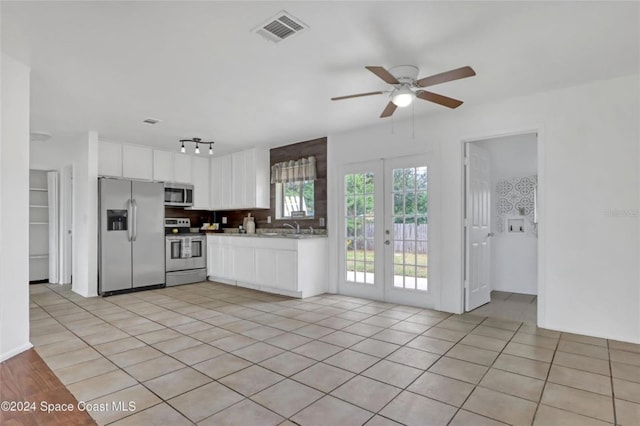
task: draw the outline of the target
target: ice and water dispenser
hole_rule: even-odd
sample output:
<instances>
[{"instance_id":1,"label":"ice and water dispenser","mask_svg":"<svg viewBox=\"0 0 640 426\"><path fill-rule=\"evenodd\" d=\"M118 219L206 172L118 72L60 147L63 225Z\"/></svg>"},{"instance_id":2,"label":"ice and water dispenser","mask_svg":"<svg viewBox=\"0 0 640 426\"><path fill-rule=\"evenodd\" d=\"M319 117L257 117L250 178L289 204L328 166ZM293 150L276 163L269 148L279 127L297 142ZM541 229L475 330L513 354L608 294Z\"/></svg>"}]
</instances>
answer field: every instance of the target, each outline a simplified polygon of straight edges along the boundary
<instances>
[{"instance_id":1,"label":"ice and water dispenser","mask_svg":"<svg viewBox=\"0 0 640 426\"><path fill-rule=\"evenodd\" d=\"M127 210L107 210L107 231L127 231L127 217L128 213Z\"/></svg>"}]
</instances>

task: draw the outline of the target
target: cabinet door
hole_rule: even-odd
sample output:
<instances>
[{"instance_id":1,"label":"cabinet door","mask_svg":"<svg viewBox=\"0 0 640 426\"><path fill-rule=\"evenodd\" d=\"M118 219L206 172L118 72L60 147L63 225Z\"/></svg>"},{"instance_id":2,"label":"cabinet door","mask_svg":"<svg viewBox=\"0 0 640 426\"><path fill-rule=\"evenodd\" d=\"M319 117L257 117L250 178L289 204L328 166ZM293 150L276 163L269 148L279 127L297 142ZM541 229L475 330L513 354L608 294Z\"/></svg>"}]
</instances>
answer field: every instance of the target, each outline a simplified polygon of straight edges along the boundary
<instances>
[{"instance_id":1,"label":"cabinet door","mask_svg":"<svg viewBox=\"0 0 640 426\"><path fill-rule=\"evenodd\" d=\"M275 287L287 290L294 291L298 291L297 278L297 251L277 250L275 253L275 265L276 277L275 279L276 283Z\"/></svg>"},{"instance_id":2,"label":"cabinet door","mask_svg":"<svg viewBox=\"0 0 640 426\"><path fill-rule=\"evenodd\" d=\"M233 203L234 199L233 200L234 185L233 187L234 177L232 174L232 159L230 154L219 158L220 178L220 184L219 188L221 200L221 209L230 209L235 207Z\"/></svg>"},{"instance_id":3,"label":"cabinet door","mask_svg":"<svg viewBox=\"0 0 640 426\"><path fill-rule=\"evenodd\" d=\"M252 183L254 193L251 201L255 201L254 207L259 208L270 208L270 191L271 187L270 178L270 154L269 150L260 148L253 149L251 169L253 170Z\"/></svg>"},{"instance_id":4,"label":"cabinet door","mask_svg":"<svg viewBox=\"0 0 640 426\"><path fill-rule=\"evenodd\" d=\"M194 197L193 209L199 209L208 210L211 208L210 203L210 179L209 170L210 162L208 158L204 157L191 157L192 162L191 169L191 182L194 186L193 198Z\"/></svg>"},{"instance_id":5,"label":"cabinet door","mask_svg":"<svg viewBox=\"0 0 640 426\"><path fill-rule=\"evenodd\" d=\"M174 181L174 154L173 152L158 150L153 150L153 179L160 181L170 182Z\"/></svg>"},{"instance_id":6,"label":"cabinet door","mask_svg":"<svg viewBox=\"0 0 640 426\"><path fill-rule=\"evenodd\" d=\"M144 147L132 145L122 145L122 175L127 178L151 180L153 179L153 149Z\"/></svg>"},{"instance_id":7,"label":"cabinet door","mask_svg":"<svg viewBox=\"0 0 640 426\"><path fill-rule=\"evenodd\" d=\"M250 207L247 197L248 196L247 191L248 179L245 160L245 151L232 153L231 170L232 168L232 189L233 187L232 196L232 207L237 208L243 208Z\"/></svg>"},{"instance_id":8,"label":"cabinet door","mask_svg":"<svg viewBox=\"0 0 640 426\"><path fill-rule=\"evenodd\" d=\"M107 176L122 177L122 145L118 143L106 142L100 141L98 145L98 174L102 176Z\"/></svg>"},{"instance_id":9,"label":"cabinet door","mask_svg":"<svg viewBox=\"0 0 640 426\"><path fill-rule=\"evenodd\" d=\"M224 245L221 246L220 255L222 263L222 277L231 280L235 280L236 278L235 273L233 253L235 249L234 247Z\"/></svg>"},{"instance_id":10,"label":"cabinet door","mask_svg":"<svg viewBox=\"0 0 640 426\"><path fill-rule=\"evenodd\" d=\"M255 283L256 279L255 268L256 270L254 254L255 249L251 247L233 247L232 253L234 270L236 275L235 277L238 282L251 283Z\"/></svg>"},{"instance_id":11,"label":"cabinet door","mask_svg":"<svg viewBox=\"0 0 640 426\"><path fill-rule=\"evenodd\" d=\"M276 287L276 251L268 248L257 248L255 251L255 268L256 280L258 284L269 287Z\"/></svg>"},{"instance_id":12,"label":"cabinet door","mask_svg":"<svg viewBox=\"0 0 640 426\"><path fill-rule=\"evenodd\" d=\"M191 172L191 159L196 157L192 157L186 154L176 153L174 156L174 181L181 183L192 183Z\"/></svg>"},{"instance_id":13,"label":"cabinet door","mask_svg":"<svg viewBox=\"0 0 640 426\"><path fill-rule=\"evenodd\" d=\"M259 207L256 202L256 149L252 149L243 152L244 156L244 180L243 184L244 200L244 207L250 208Z\"/></svg>"},{"instance_id":14,"label":"cabinet door","mask_svg":"<svg viewBox=\"0 0 640 426\"><path fill-rule=\"evenodd\" d=\"M211 210L217 210L222 208L222 197L221 186L222 182L221 167L221 161L219 157L215 157L210 160L210 190Z\"/></svg>"},{"instance_id":15,"label":"cabinet door","mask_svg":"<svg viewBox=\"0 0 640 426\"><path fill-rule=\"evenodd\" d=\"M207 274L215 279L216 278L222 278L231 280L235 280L236 278L234 274L233 254L234 248L224 244L225 240L224 238L216 238L214 237L209 240L207 248L208 252L208 257Z\"/></svg>"}]
</instances>

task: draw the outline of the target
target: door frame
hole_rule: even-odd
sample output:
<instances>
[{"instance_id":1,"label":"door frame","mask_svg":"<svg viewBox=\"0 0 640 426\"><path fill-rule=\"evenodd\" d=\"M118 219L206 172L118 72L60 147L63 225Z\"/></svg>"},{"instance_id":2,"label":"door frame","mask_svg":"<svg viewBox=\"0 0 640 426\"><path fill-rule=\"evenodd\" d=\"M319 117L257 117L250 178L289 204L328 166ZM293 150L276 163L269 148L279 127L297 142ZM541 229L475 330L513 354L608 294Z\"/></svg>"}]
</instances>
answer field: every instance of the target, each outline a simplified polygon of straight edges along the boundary
<instances>
[{"instance_id":1,"label":"door frame","mask_svg":"<svg viewBox=\"0 0 640 426\"><path fill-rule=\"evenodd\" d=\"M428 189L430 206L428 216L429 222L436 224L428 227L428 268L429 300L426 306L419 306L431 309L441 309L442 285L440 277L441 241L440 236L442 200L440 194L440 150L434 148L413 154L348 163L340 165L337 170L337 223L339 227L343 225L343 213L340 209L342 205L344 196L344 174L352 170L356 171L367 164L376 164L382 177L382 187L378 190L382 192L383 205L377 207L383 210L379 213L384 220L385 213L385 161L419 157L426 158L428 170ZM337 293L349 296L373 299L371 291L360 291L357 286L345 285L342 273L344 266L344 260L342 254L342 247L338 245L337 280ZM384 254L384 228L387 223L382 223L376 234L376 252ZM386 283L383 278L380 289L376 289L376 300L384 301ZM416 302L409 297L402 301L398 299L393 303L417 306ZM343 229L338 228L336 233L338 244L343 244ZM384 268L381 275L385 275Z\"/></svg>"},{"instance_id":2,"label":"door frame","mask_svg":"<svg viewBox=\"0 0 640 426\"><path fill-rule=\"evenodd\" d=\"M538 239L537 252L537 323L538 327L546 327L546 285L546 248L546 181L544 156L545 136L544 126L540 124L511 129L499 130L492 133L463 137L460 141L460 158L461 194L460 199L461 213L460 217L461 243L460 265L462 273L460 277L460 295L459 304L461 313L465 312L466 250L465 211L467 192L466 187L465 148L467 143L475 142L504 137L535 133L537 137L537 173L538 177L537 196L537 215L538 219L537 230Z\"/></svg>"}]
</instances>

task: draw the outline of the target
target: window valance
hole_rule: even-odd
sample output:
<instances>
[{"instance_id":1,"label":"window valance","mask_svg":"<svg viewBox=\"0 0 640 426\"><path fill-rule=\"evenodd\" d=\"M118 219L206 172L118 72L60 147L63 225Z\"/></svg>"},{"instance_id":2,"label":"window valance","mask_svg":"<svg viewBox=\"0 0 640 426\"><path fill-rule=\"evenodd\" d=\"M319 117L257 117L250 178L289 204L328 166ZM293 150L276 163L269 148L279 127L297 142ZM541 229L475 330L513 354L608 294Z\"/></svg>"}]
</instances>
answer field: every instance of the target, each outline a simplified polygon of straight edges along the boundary
<instances>
[{"instance_id":1,"label":"window valance","mask_svg":"<svg viewBox=\"0 0 640 426\"><path fill-rule=\"evenodd\" d=\"M275 164L271 168L271 183L283 183L315 180L317 175L316 170L316 156L310 156L310 157L287 161Z\"/></svg>"}]
</instances>

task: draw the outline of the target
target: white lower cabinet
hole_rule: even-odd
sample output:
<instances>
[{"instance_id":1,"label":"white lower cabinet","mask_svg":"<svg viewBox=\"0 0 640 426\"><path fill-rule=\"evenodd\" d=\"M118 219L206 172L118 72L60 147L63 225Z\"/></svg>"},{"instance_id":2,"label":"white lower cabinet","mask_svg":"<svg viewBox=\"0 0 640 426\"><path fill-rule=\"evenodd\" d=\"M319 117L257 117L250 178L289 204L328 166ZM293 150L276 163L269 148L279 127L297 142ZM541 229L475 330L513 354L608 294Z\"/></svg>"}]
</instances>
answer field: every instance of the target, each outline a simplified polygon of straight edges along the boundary
<instances>
[{"instance_id":1,"label":"white lower cabinet","mask_svg":"<svg viewBox=\"0 0 640 426\"><path fill-rule=\"evenodd\" d=\"M295 297L308 297L327 292L327 238L317 238L295 239L216 235L209 235L207 239L209 259L208 266L208 274L209 280Z\"/></svg>"}]
</instances>

